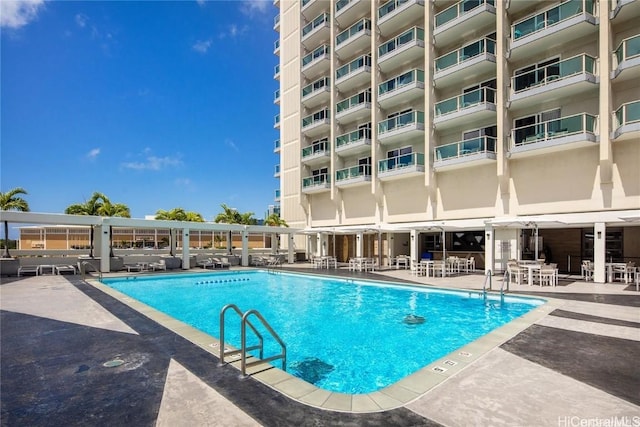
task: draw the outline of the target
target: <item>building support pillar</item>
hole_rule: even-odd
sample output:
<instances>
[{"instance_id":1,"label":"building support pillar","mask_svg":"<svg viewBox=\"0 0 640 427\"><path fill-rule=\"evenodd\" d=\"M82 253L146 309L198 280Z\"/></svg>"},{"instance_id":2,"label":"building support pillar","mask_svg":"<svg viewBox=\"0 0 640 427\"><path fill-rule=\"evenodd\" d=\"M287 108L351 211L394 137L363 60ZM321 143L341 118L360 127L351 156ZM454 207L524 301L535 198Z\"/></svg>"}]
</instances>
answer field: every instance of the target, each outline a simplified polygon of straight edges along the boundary
<instances>
[{"instance_id":1,"label":"building support pillar","mask_svg":"<svg viewBox=\"0 0 640 427\"><path fill-rule=\"evenodd\" d=\"M182 233L182 270L190 270L190 255L189 250L190 246L189 237L189 228L183 228ZM172 238L172 245L174 244Z\"/></svg>"}]
</instances>

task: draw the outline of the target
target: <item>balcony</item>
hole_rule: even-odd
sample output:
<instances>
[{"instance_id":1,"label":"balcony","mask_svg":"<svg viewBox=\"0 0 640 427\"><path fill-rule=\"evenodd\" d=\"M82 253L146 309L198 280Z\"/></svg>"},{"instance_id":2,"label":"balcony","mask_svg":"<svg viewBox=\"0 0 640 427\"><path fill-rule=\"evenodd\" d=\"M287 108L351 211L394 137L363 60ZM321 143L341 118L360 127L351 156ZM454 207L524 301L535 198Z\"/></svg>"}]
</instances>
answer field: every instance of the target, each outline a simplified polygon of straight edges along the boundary
<instances>
[{"instance_id":1,"label":"balcony","mask_svg":"<svg viewBox=\"0 0 640 427\"><path fill-rule=\"evenodd\" d=\"M276 139L274 142L274 153L279 153L281 148L280 141L280 139Z\"/></svg>"},{"instance_id":2,"label":"balcony","mask_svg":"<svg viewBox=\"0 0 640 427\"><path fill-rule=\"evenodd\" d=\"M434 80L436 87L443 88L464 81L484 75L495 74L496 70L495 45L495 41L488 38L483 38L437 58L435 64Z\"/></svg>"},{"instance_id":3,"label":"balcony","mask_svg":"<svg viewBox=\"0 0 640 427\"><path fill-rule=\"evenodd\" d=\"M330 80L327 76L320 79L302 88L302 102L306 108L315 108L322 105L326 106L330 99Z\"/></svg>"},{"instance_id":4,"label":"balcony","mask_svg":"<svg viewBox=\"0 0 640 427\"><path fill-rule=\"evenodd\" d=\"M580 39L590 34L595 34L598 30L594 13L594 0L569 0L559 5L539 12L532 16L524 19L512 25L511 36L511 43L509 56L510 60L515 61L547 51L552 47L562 44L566 45L572 41Z\"/></svg>"},{"instance_id":5,"label":"balcony","mask_svg":"<svg viewBox=\"0 0 640 427\"><path fill-rule=\"evenodd\" d=\"M281 198L281 194L280 190L275 190L274 193L274 202L280 202Z\"/></svg>"},{"instance_id":6,"label":"balcony","mask_svg":"<svg viewBox=\"0 0 640 427\"><path fill-rule=\"evenodd\" d=\"M424 30L419 27L413 27L387 42L378 47L379 51L378 65L381 71L385 73L404 64L423 57L424 53Z\"/></svg>"},{"instance_id":7,"label":"balcony","mask_svg":"<svg viewBox=\"0 0 640 427\"><path fill-rule=\"evenodd\" d=\"M362 121L362 119L370 117L371 113L371 90L366 90L355 95L336 104L336 120L343 124L356 121Z\"/></svg>"},{"instance_id":8,"label":"balcony","mask_svg":"<svg viewBox=\"0 0 640 427\"><path fill-rule=\"evenodd\" d=\"M325 192L330 190L330 179L329 175L325 173L311 176L312 177L303 178L302 183L302 192L307 194Z\"/></svg>"},{"instance_id":9,"label":"balcony","mask_svg":"<svg viewBox=\"0 0 640 427\"><path fill-rule=\"evenodd\" d=\"M275 129L279 129L280 127L280 114L278 114L274 116L274 127Z\"/></svg>"},{"instance_id":10,"label":"balcony","mask_svg":"<svg viewBox=\"0 0 640 427\"><path fill-rule=\"evenodd\" d=\"M424 0L390 0L378 9L378 20L377 24L383 36L388 36L402 29L403 26L419 17L424 16Z\"/></svg>"},{"instance_id":11,"label":"balcony","mask_svg":"<svg viewBox=\"0 0 640 427\"><path fill-rule=\"evenodd\" d=\"M596 59L587 55L580 55L511 77L511 86L512 90L510 98L511 108L519 108L537 105L539 103L561 98L569 99L579 93L597 89L596 66Z\"/></svg>"},{"instance_id":12,"label":"balcony","mask_svg":"<svg viewBox=\"0 0 640 427\"><path fill-rule=\"evenodd\" d=\"M278 163L274 168L274 178L279 178L280 176L280 166Z\"/></svg>"},{"instance_id":13,"label":"balcony","mask_svg":"<svg viewBox=\"0 0 640 427\"><path fill-rule=\"evenodd\" d=\"M614 132L613 137L616 141L621 140L633 139L637 140L640 139L640 100L631 102L622 105L614 114L614 125L616 128Z\"/></svg>"},{"instance_id":14,"label":"balcony","mask_svg":"<svg viewBox=\"0 0 640 427\"><path fill-rule=\"evenodd\" d=\"M280 52L280 41L278 40L277 39L274 43L274 55L275 55L279 56Z\"/></svg>"},{"instance_id":15,"label":"balcony","mask_svg":"<svg viewBox=\"0 0 640 427\"><path fill-rule=\"evenodd\" d=\"M424 71L419 69L414 69L383 83L378 86L378 102L383 109L387 109L423 96L425 87L424 80Z\"/></svg>"},{"instance_id":16,"label":"balcony","mask_svg":"<svg viewBox=\"0 0 640 427\"><path fill-rule=\"evenodd\" d=\"M425 131L424 128L424 112L420 111L411 111L388 119L378 123L378 138L381 144L391 144L396 142L405 141L416 138L424 138Z\"/></svg>"},{"instance_id":17,"label":"balcony","mask_svg":"<svg viewBox=\"0 0 640 427\"><path fill-rule=\"evenodd\" d=\"M316 17L323 12L329 12L329 2L325 0L301 0L301 12L307 21L312 19Z\"/></svg>"},{"instance_id":18,"label":"balcony","mask_svg":"<svg viewBox=\"0 0 640 427\"><path fill-rule=\"evenodd\" d=\"M323 109L312 114L302 119L302 131L306 136L310 137L314 137L320 135L329 131L330 127L330 113L328 109Z\"/></svg>"},{"instance_id":19,"label":"balcony","mask_svg":"<svg viewBox=\"0 0 640 427\"><path fill-rule=\"evenodd\" d=\"M273 27L274 31L279 32L280 28L280 16L278 13L274 18L274 25Z\"/></svg>"},{"instance_id":20,"label":"balcony","mask_svg":"<svg viewBox=\"0 0 640 427\"><path fill-rule=\"evenodd\" d=\"M326 12L321 14L302 28L301 35L301 43L308 49L317 46L321 43L328 42L330 35L330 15Z\"/></svg>"},{"instance_id":21,"label":"balcony","mask_svg":"<svg viewBox=\"0 0 640 427\"><path fill-rule=\"evenodd\" d=\"M339 68L336 72L336 79L335 84L339 91L344 92L348 92L358 87L360 87L370 82L371 78L371 55L364 55Z\"/></svg>"},{"instance_id":22,"label":"balcony","mask_svg":"<svg viewBox=\"0 0 640 427\"><path fill-rule=\"evenodd\" d=\"M274 80L279 80L280 76L280 66L279 64L274 67Z\"/></svg>"},{"instance_id":23,"label":"balcony","mask_svg":"<svg viewBox=\"0 0 640 427\"><path fill-rule=\"evenodd\" d=\"M301 70L304 75L309 79L322 75L326 75L328 73L330 66L330 60L329 45L321 45L312 52L302 58Z\"/></svg>"},{"instance_id":24,"label":"balcony","mask_svg":"<svg viewBox=\"0 0 640 427\"><path fill-rule=\"evenodd\" d=\"M361 17L367 15L371 7L369 0L337 0L335 7L335 18L339 26L343 27Z\"/></svg>"},{"instance_id":25,"label":"balcony","mask_svg":"<svg viewBox=\"0 0 640 427\"><path fill-rule=\"evenodd\" d=\"M640 79L640 34L623 40L614 53L614 64L615 68L611 74L611 78L619 81L636 80Z\"/></svg>"},{"instance_id":26,"label":"balcony","mask_svg":"<svg viewBox=\"0 0 640 427\"><path fill-rule=\"evenodd\" d=\"M382 181L387 181L423 175L425 170L424 163L424 153L410 153L381 160L378 163L378 178Z\"/></svg>"},{"instance_id":27,"label":"balcony","mask_svg":"<svg viewBox=\"0 0 640 427\"><path fill-rule=\"evenodd\" d=\"M434 115L434 125L437 130L448 129L456 126L465 125L481 122L496 118L496 106L495 101L496 93L494 89L487 87L479 89L456 96L436 103Z\"/></svg>"},{"instance_id":28,"label":"balcony","mask_svg":"<svg viewBox=\"0 0 640 427\"><path fill-rule=\"evenodd\" d=\"M450 44L470 33L486 27L495 28L496 14L494 4L494 0L463 0L436 14L435 18L434 37L436 46L445 46Z\"/></svg>"},{"instance_id":29,"label":"balcony","mask_svg":"<svg viewBox=\"0 0 640 427\"><path fill-rule=\"evenodd\" d=\"M513 129L511 137L512 144L509 155L510 158L519 158L573 149L588 146L597 146L596 131L597 117L585 113L564 117L521 127Z\"/></svg>"},{"instance_id":30,"label":"balcony","mask_svg":"<svg viewBox=\"0 0 640 427\"><path fill-rule=\"evenodd\" d=\"M465 167L482 165L496 162L496 138L487 136L474 138L453 143L440 146L434 149L434 169L438 172L457 169Z\"/></svg>"},{"instance_id":31,"label":"balcony","mask_svg":"<svg viewBox=\"0 0 640 427\"><path fill-rule=\"evenodd\" d=\"M638 16L640 16L640 2L636 0L612 0L612 2L615 6L610 13L610 18L616 26L633 19L637 19Z\"/></svg>"},{"instance_id":32,"label":"balcony","mask_svg":"<svg viewBox=\"0 0 640 427\"><path fill-rule=\"evenodd\" d=\"M280 91L279 89L274 92L274 104L279 105L280 103Z\"/></svg>"},{"instance_id":33,"label":"balcony","mask_svg":"<svg viewBox=\"0 0 640 427\"><path fill-rule=\"evenodd\" d=\"M371 148L371 130L367 128L362 128L336 137L335 150L336 154L343 156L350 156L370 152Z\"/></svg>"},{"instance_id":34,"label":"balcony","mask_svg":"<svg viewBox=\"0 0 640 427\"><path fill-rule=\"evenodd\" d=\"M359 165L336 171L335 183L336 187L345 188L365 185L371 182L371 165Z\"/></svg>"},{"instance_id":35,"label":"balcony","mask_svg":"<svg viewBox=\"0 0 640 427\"><path fill-rule=\"evenodd\" d=\"M369 19L362 19L346 30L336 36L335 50L337 55L342 58L350 58L354 56L358 53L366 50L370 52L371 38L371 23Z\"/></svg>"},{"instance_id":36,"label":"balcony","mask_svg":"<svg viewBox=\"0 0 640 427\"><path fill-rule=\"evenodd\" d=\"M327 138L313 142L310 146L302 148L301 153L301 159L302 163L312 166L313 165L328 163L330 160L330 150Z\"/></svg>"}]
</instances>

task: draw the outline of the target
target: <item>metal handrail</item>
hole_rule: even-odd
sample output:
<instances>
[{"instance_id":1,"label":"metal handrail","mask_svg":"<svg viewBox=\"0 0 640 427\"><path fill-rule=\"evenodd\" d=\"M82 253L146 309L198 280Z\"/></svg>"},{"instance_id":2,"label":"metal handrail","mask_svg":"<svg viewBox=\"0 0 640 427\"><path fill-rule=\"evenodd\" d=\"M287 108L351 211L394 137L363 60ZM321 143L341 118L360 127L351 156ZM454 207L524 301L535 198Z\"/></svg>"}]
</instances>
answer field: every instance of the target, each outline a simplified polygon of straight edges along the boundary
<instances>
[{"instance_id":1,"label":"metal handrail","mask_svg":"<svg viewBox=\"0 0 640 427\"><path fill-rule=\"evenodd\" d=\"M225 351L224 330L225 318L225 314L228 309L233 309L239 316L242 320L243 330L244 328L244 319L243 314L239 308L234 304L228 304L221 309L220 316L220 364L224 363L225 356L230 356L236 354L242 353L244 354L242 349L240 349ZM260 357L262 360L263 354L263 337L251 323L247 321L247 323L259 339L259 344L246 349L244 351L260 350ZM243 337L242 348L245 345L244 340L244 334Z\"/></svg>"},{"instance_id":2,"label":"metal handrail","mask_svg":"<svg viewBox=\"0 0 640 427\"><path fill-rule=\"evenodd\" d=\"M286 372L286 346L283 341L266 320L257 310L253 309L248 311L242 316L241 331L241 370L243 375L246 375L246 368L275 360L282 359L282 370ZM248 350L246 347L246 326L248 323L250 327L255 330L247 318L252 315L255 315L278 343L282 349L282 353L264 359L261 355L259 360L247 363L246 360L246 351Z\"/></svg>"},{"instance_id":3,"label":"metal handrail","mask_svg":"<svg viewBox=\"0 0 640 427\"><path fill-rule=\"evenodd\" d=\"M508 271L505 271L502 282L500 292L502 297L504 293L504 286L506 282L506 291L509 291L510 275Z\"/></svg>"},{"instance_id":4,"label":"metal handrail","mask_svg":"<svg viewBox=\"0 0 640 427\"><path fill-rule=\"evenodd\" d=\"M489 284L488 289L491 290L492 290L492 272L489 268L489 270L487 270L486 275L485 282L484 280L482 291L483 289L483 296L486 297L487 291L487 283Z\"/></svg>"}]
</instances>

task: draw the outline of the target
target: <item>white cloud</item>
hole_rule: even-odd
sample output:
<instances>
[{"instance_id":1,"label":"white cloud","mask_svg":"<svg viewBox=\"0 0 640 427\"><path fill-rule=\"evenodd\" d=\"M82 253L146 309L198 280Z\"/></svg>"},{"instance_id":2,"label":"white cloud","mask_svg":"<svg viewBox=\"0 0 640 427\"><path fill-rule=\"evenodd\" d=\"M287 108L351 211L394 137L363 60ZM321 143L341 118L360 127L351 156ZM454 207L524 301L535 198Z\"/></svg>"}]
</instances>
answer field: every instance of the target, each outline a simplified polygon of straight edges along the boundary
<instances>
[{"instance_id":1,"label":"white cloud","mask_svg":"<svg viewBox=\"0 0 640 427\"><path fill-rule=\"evenodd\" d=\"M227 139L224 141L225 145L226 145L232 149L237 152L239 152L239 148L237 146L234 142L235 141L229 140L231 139Z\"/></svg>"},{"instance_id":2,"label":"white cloud","mask_svg":"<svg viewBox=\"0 0 640 427\"><path fill-rule=\"evenodd\" d=\"M88 16L85 15L81 13L79 13L75 15L75 21L78 26L82 28L84 28L85 27L88 20L89 20Z\"/></svg>"},{"instance_id":3,"label":"white cloud","mask_svg":"<svg viewBox=\"0 0 640 427\"><path fill-rule=\"evenodd\" d=\"M0 27L6 27L16 29L24 26L36 18L38 13L44 6L44 0L18 0L12 1L0 0Z\"/></svg>"},{"instance_id":4,"label":"white cloud","mask_svg":"<svg viewBox=\"0 0 640 427\"><path fill-rule=\"evenodd\" d=\"M157 171L171 167L180 167L183 163L179 155L173 157L169 156L159 157L151 154L151 148L145 148L141 155L142 159L137 161L125 162L120 165L125 169L142 170L148 170Z\"/></svg>"},{"instance_id":5,"label":"white cloud","mask_svg":"<svg viewBox=\"0 0 640 427\"><path fill-rule=\"evenodd\" d=\"M94 148L87 153L86 157L91 160L95 160L97 158L101 151L100 148Z\"/></svg>"},{"instance_id":6,"label":"white cloud","mask_svg":"<svg viewBox=\"0 0 640 427\"><path fill-rule=\"evenodd\" d=\"M206 0L196 0L197 4L200 6L204 6L206 4Z\"/></svg>"},{"instance_id":7,"label":"white cloud","mask_svg":"<svg viewBox=\"0 0 640 427\"><path fill-rule=\"evenodd\" d=\"M267 0L246 0L242 2L240 7L240 11L244 14L250 17L253 17L257 15L261 15L267 12L269 4Z\"/></svg>"},{"instance_id":8,"label":"white cloud","mask_svg":"<svg viewBox=\"0 0 640 427\"><path fill-rule=\"evenodd\" d=\"M192 49L198 52L203 54L206 53L211 46L212 42L211 40L203 40L205 41L198 40L192 47Z\"/></svg>"}]
</instances>

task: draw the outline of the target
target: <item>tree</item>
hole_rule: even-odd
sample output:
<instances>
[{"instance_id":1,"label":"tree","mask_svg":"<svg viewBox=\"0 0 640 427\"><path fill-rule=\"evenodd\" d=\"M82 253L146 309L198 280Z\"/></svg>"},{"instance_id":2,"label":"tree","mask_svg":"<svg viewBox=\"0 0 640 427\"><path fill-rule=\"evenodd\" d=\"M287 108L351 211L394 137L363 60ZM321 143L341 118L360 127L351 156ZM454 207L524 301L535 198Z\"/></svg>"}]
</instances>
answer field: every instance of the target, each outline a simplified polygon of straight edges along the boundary
<instances>
[{"instance_id":1,"label":"tree","mask_svg":"<svg viewBox=\"0 0 640 427\"><path fill-rule=\"evenodd\" d=\"M214 218L214 222L219 223L236 224L253 225L257 224L257 220L253 218L254 212L248 212L241 214L235 209L227 206L226 204L222 204L221 206L224 211L220 213ZM228 232L228 241L231 242L232 240L231 234L232 234L230 229ZM229 252L231 253L231 248L229 248Z\"/></svg>"},{"instance_id":2,"label":"tree","mask_svg":"<svg viewBox=\"0 0 640 427\"><path fill-rule=\"evenodd\" d=\"M271 213L265 220L265 225L270 226L279 227L283 226L284 227L289 227L285 220L284 220L276 213Z\"/></svg>"},{"instance_id":3,"label":"tree","mask_svg":"<svg viewBox=\"0 0 640 427\"><path fill-rule=\"evenodd\" d=\"M130 218L130 211L129 207L123 204L119 203L112 204L109 200L105 198L104 204L102 206L99 213L101 216L112 217L119 217ZM113 239L112 226L110 226L109 234L110 236L110 257L114 257L113 250Z\"/></svg>"},{"instance_id":4,"label":"tree","mask_svg":"<svg viewBox=\"0 0 640 427\"><path fill-rule=\"evenodd\" d=\"M98 192L94 192L91 198L83 203L69 205L65 210L66 214L96 216L101 216L101 212L105 203L110 203L107 197L103 194ZM89 257L94 258L93 250L94 232L94 227L90 226L90 252Z\"/></svg>"},{"instance_id":5,"label":"tree","mask_svg":"<svg viewBox=\"0 0 640 427\"><path fill-rule=\"evenodd\" d=\"M178 207L168 211L160 209L156 213L155 219L158 220L187 221L194 222L204 222L204 219L201 214L191 211L187 212L182 208ZM173 239L173 229L170 229L170 240L169 244L170 248L170 255L173 256L173 246L170 241Z\"/></svg>"},{"instance_id":6,"label":"tree","mask_svg":"<svg viewBox=\"0 0 640 427\"><path fill-rule=\"evenodd\" d=\"M0 210L13 210L23 212L27 212L30 210L27 201L17 195L23 194L26 195L27 193L23 188L17 187L5 193L0 193ZM8 222L4 220L4 228L5 242L2 258L10 258L8 243L9 238L8 233Z\"/></svg>"}]
</instances>

